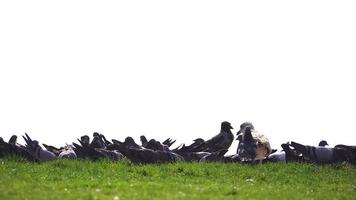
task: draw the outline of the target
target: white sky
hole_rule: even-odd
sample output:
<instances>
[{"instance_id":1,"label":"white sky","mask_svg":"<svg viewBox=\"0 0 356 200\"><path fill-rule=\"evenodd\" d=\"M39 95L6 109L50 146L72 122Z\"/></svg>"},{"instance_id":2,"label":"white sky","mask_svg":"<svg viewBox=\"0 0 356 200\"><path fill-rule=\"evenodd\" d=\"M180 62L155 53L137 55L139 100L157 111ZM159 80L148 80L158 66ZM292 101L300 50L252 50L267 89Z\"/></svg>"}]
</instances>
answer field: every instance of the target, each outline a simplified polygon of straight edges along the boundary
<instances>
[{"instance_id":1,"label":"white sky","mask_svg":"<svg viewBox=\"0 0 356 200\"><path fill-rule=\"evenodd\" d=\"M163 139L170 137L177 139L177 143L188 142L198 137L209 138L218 133L221 121L230 121L237 131L240 124L245 121L253 122L257 130L268 136L274 148L278 148L282 142L293 140L307 144L316 144L323 138L333 145L340 143L356 145L356 72L356 5L355 1L201 1L186 0L172 1L76 1L71 0L53 1L14 1L0 1L0 136L7 140L13 134L22 135L25 131L41 142L59 145L73 141L81 135L97 131L111 138L122 139L130 135L138 141L140 135L144 134L150 138ZM233 146L230 152L235 152L237 146Z\"/></svg>"}]
</instances>

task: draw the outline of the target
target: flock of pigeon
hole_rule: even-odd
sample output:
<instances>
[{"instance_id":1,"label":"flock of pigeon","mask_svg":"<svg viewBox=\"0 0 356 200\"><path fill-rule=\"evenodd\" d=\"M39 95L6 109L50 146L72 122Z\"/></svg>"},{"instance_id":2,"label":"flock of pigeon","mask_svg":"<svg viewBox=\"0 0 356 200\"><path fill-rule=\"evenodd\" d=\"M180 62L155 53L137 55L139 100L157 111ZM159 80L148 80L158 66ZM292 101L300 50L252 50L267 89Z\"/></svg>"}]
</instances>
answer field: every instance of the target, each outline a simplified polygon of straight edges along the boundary
<instances>
[{"instance_id":1,"label":"flock of pigeon","mask_svg":"<svg viewBox=\"0 0 356 200\"><path fill-rule=\"evenodd\" d=\"M123 142L113 139L110 141L106 139L104 135L95 132L91 141L89 136L85 135L78 139L78 143L74 142L70 145L58 148L50 145L43 144L43 149L37 140L33 140L28 134L22 136L26 143L25 145L17 144L17 135L13 135L7 143L0 136L0 158L13 155L22 157L30 161L40 162L58 159L85 159L96 160L104 158L116 161L126 159L134 163L168 163L188 161L209 162L231 162L254 163L277 162L306 162L318 164L330 164L334 163L347 162L354 165L356 164L356 146L338 145L332 148L327 146L327 141L321 141L317 147L304 145L294 142L286 143L281 145L283 150L280 152L271 148L268 138L256 131L252 123L246 122L240 125L240 129L237 133L237 139L239 142L236 154L232 155L225 155L234 140L234 135L231 130L233 128L229 122L225 121L221 123L220 133L206 141L201 138L195 139L193 143L189 145L183 144L176 148L172 149L171 145L176 142L169 138L161 143L155 139L147 140L146 136L141 136L141 145L137 144L132 137L127 137Z\"/></svg>"}]
</instances>

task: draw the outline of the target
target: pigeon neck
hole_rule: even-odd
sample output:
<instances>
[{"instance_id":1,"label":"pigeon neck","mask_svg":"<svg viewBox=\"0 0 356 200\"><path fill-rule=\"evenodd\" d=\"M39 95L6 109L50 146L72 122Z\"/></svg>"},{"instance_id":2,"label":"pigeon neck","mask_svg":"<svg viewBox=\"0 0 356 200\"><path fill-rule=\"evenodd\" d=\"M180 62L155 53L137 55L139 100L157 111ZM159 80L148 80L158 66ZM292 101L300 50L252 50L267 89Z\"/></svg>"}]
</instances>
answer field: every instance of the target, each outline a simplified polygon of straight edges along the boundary
<instances>
[{"instance_id":1,"label":"pigeon neck","mask_svg":"<svg viewBox=\"0 0 356 200\"><path fill-rule=\"evenodd\" d=\"M233 133L231 131L231 129L225 128L221 128L221 132L229 133Z\"/></svg>"}]
</instances>

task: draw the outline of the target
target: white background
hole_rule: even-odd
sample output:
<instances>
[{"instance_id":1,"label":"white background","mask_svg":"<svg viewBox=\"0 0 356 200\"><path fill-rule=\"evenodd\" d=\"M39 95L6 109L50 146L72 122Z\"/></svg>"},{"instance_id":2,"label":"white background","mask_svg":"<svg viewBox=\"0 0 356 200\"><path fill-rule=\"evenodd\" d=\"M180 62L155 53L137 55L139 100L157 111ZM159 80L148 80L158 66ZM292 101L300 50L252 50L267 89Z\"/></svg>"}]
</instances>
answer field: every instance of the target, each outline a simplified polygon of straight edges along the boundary
<instances>
[{"instance_id":1,"label":"white background","mask_svg":"<svg viewBox=\"0 0 356 200\"><path fill-rule=\"evenodd\" d=\"M53 1L0 1L0 134L6 141L13 134L21 135L26 132L39 141L59 146L72 141L84 134L92 134L95 130L111 138L123 139L129 135L137 139L143 133L149 138L163 139L170 137L177 139L177 143L189 143L197 137L209 138L218 133L222 120L230 121L235 128L234 134L243 121L252 121L257 130L269 137L274 148L278 148L282 142L293 140L307 144L315 145L322 139L327 140L331 146L340 143L356 145L356 75L354 69L356 65L356 1L197 1L190 0L168 1L75 1L71 0ZM235 152L236 146L232 146L230 152Z\"/></svg>"}]
</instances>

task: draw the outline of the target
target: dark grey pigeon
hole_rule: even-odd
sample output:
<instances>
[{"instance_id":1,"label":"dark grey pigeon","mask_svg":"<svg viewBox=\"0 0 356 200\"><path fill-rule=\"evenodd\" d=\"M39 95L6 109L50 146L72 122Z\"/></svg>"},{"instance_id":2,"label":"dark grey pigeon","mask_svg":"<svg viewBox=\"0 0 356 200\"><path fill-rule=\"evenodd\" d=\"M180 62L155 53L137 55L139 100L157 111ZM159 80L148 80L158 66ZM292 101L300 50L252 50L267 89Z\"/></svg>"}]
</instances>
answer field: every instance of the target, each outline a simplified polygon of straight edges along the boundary
<instances>
[{"instance_id":1,"label":"dark grey pigeon","mask_svg":"<svg viewBox=\"0 0 356 200\"><path fill-rule=\"evenodd\" d=\"M119 152L116 150L99 149L98 149L95 149L99 152L104 155L105 155L106 158L110 160L116 161L121 160L124 158L124 155Z\"/></svg>"},{"instance_id":2,"label":"dark grey pigeon","mask_svg":"<svg viewBox=\"0 0 356 200\"><path fill-rule=\"evenodd\" d=\"M269 155L267 159L268 162L284 162L285 164L286 160L286 153L283 151L279 152L275 152Z\"/></svg>"},{"instance_id":3,"label":"dark grey pigeon","mask_svg":"<svg viewBox=\"0 0 356 200\"><path fill-rule=\"evenodd\" d=\"M201 161L199 160L203 157L211 154L210 152L206 152L200 151L204 148L202 148L205 142L203 139L199 138L197 140L196 138L192 144L187 146L184 143L171 151L180 155L184 158L185 161Z\"/></svg>"},{"instance_id":4,"label":"dark grey pigeon","mask_svg":"<svg viewBox=\"0 0 356 200\"><path fill-rule=\"evenodd\" d=\"M204 148L205 140L201 138L198 138L192 141L194 142L190 145L186 146L185 144L181 145L172 151L178 153L180 153L178 154L185 152L183 153L192 152L202 152L203 148Z\"/></svg>"},{"instance_id":5,"label":"dark grey pigeon","mask_svg":"<svg viewBox=\"0 0 356 200\"><path fill-rule=\"evenodd\" d=\"M113 144L113 145L108 146L107 149L110 150L116 150L122 154L126 157L128 157L130 153L129 149L142 149L144 148L137 144L136 144L132 137L127 137L124 142L121 142L117 140L113 139L112 138Z\"/></svg>"},{"instance_id":6,"label":"dark grey pigeon","mask_svg":"<svg viewBox=\"0 0 356 200\"><path fill-rule=\"evenodd\" d=\"M190 162L195 161L199 161L204 157L209 155L212 153L206 152L182 152L178 155L181 155L184 159L186 161Z\"/></svg>"},{"instance_id":7,"label":"dark grey pigeon","mask_svg":"<svg viewBox=\"0 0 356 200\"><path fill-rule=\"evenodd\" d=\"M90 147L94 148L98 148L102 149L105 148L105 143L101 140L100 136L94 136L92 142L90 143Z\"/></svg>"},{"instance_id":8,"label":"dark grey pigeon","mask_svg":"<svg viewBox=\"0 0 356 200\"><path fill-rule=\"evenodd\" d=\"M151 139L149 142L147 139L144 135L141 135L140 138L142 145L142 147L154 150L158 150L171 151L169 148L171 145L175 143L175 139L173 142L173 140L169 138L167 139L162 143L154 139Z\"/></svg>"},{"instance_id":9,"label":"dark grey pigeon","mask_svg":"<svg viewBox=\"0 0 356 200\"><path fill-rule=\"evenodd\" d=\"M57 156L61 153L61 149L59 148L57 148L53 146L42 143L42 144L45 148L47 150L53 153Z\"/></svg>"},{"instance_id":10,"label":"dark grey pigeon","mask_svg":"<svg viewBox=\"0 0 356 200\"><path fill-rule=\"evenodd\" d=\"M341 154L345 155L347 162L349 162L351 164L356 165L356 146L352 146L339 144L334 147L339 153L339 155ZM344 152L342 153L340 153L340 152Z\"/></svg>"},{"instance_id":11,"label":"dark grey pigeon","mask_svg":"<svg viewBox=\"0 0 356 200\"><path fill-rule=\"evenodd\" d=\"M95 132L93 134L93 139L90 143L89 146L93 148L105 148L105 143L102 139L102 138L99 133ZM87 140L90 141L90 139L88 135L86 139L86 135L85 134L83 142L87 143Z\"/></svg>"},{"instance_id":12,"label":"dark grey pigeon","mask_svg":"<svg viewBox=\"0 0 356 200\"><path fill-rule=\"evenodd\" d=\"M47 150L42 149L42 148L36 140L32 140L28 135L26 132L24 137L23 135L23 137L26 142L26 147L32 155L35 158L40 161L49 161L54 160L58 157L55 154Z\"/></svg>"},{"instance_id":13,"label":"dark grey pigeon","mask_svg":"<svg viewBox=\"0 0 356 200\"><path fill-rule=\"evenodd\" d=\"M239 158L238 154L233 154L235 155L231 155L225 156L223 158L223 162L228 163L232 163L241 162L240 158Z\"/></svg>"},{"instance_id":14,"label":"dark grey pigeon","mask_svg":"<svg viewBox=\"0 0 356 200\"><path fill-rule=\"evenodd\" d=\"M224 161L224 156L228 150L227 149L223 149L221 150L220 150L216 152L214 152L209 155L207 155L200 159L200 162L220 162Z\"/></svg>"},{"instance_id":15,"label":"dark grey pigeon","mask_svg":"<svg viewBox=\"0 0 356 200\"><path fill-rule=\"evenodd\" d=\"M11 141L14 139L10 139L10 142L12 143L8 143L3 140L3 138L0 138L0 157L7 156L19 156L24 158L30 161L37 161L26 147L18 144L15 143L17 142ZM13 136L12 138L14 138Z\"/></svg>"},{"instance_id":16,"label":"dark grey pigeon","mask_svg":"<svg viewBox=\"0 0 356 200\"><path fill-rule=\"evenodd\" d=\"M82 142L80 146L79 144L73 142L72 144L74 145L74 149L73 149L78 158L85 159L96 160L100 159L107 158L107 156L98 151L94 148L93 148L88 145L83 145Z\"/></svg>"},{"instance_id":17,"label":"dark grey pigeon","mask_svg":"<svg viewBox=\"0 0 356 200\"><path fill-rule=\"evenodd\" d=\"M160 151L156 151L149 149L141 149L129 148L129 152L126 156L129 160L135 163L147 164L150 163L169 163L180 162L184 161L184 158L177 154L170 152Z\"/></svg>"},{"instance_id":18,"label":"dark grey pigeon","mask_svg":"<svg viewBox=\"0 0 356 200\"><path fill-rule=\"evenodd\" d=\"M94 148L91 143L89 144L88 136L82 136L80 140L79 138L78 140L80 144L73 143L74 147L74 149L73 149L78 158L88 159L92 160L96 160L106 158L113 160L116 160L117 155L113 155L118 153L115 152L111 153L109 149L99 148ZM98 138L101 137L95 134L94 137L94 138Z\"/></svg>"},{"instance_id":19,"label":"dark grey pigeon","mask_svg":"<svg viewBox=\"0 0 356 200\"><path fill-rule=\"evenodd\" d=\"M241 161L244 162L254 162L256 155L257 143L253 138L251 131L251 127L249 126L248 126L243 129L242 135L240 139L242 141L240 141L238 146L237 153L238 154Z\"/></svg>"},{"instance_id":20,"label":"dark grey pigeon","mask_svg":"<svg viewBox=\"0 0 356 200\"><path fill-rule=\"evenodd\" d=\"M326 164L337 163L341 162L346 161L346 156L344 155L344 151L339 149L334 148L322 147L317 147L305 145L300 144L295 142L291 142L291 146L294 147L297 152L301 153L303 157L313 163L320 164Z\"/></svg>"},{"instance_id":21,"label":"dark grey pigeon","mask_svg":"<svg viewBox=\"0 0 356 200\"><path fill-rule=\"evenodd\" d=\"M145 147L146 149L146 147L148 143L148 142L147 138L143 135L141 135L140 138L142 146L143 147Z\"/></svg>"},{"instance_id":22,"label":"dark grey pigeon","mask_svg":"<svg viewBox=\"0 0 356 200\"><path fill-rule=\"evenodd\" d=\"M303 155L299 154L296 150L290 148L290 144L288 142L286 143L281 144L281 146L284 152L285 152L285 156L286 162L308 162L301 156Z\"/></svg>"},{"instance_id":23,"label":"dark grey pigeon","mask_svg":"<svg viewBox=\"0 0 356 200\"><path fill-rule=\"evenodd\" d=\"M162 151L164 150L164 146L158 141L154 140L156 139L151 139L147 144L145 148L150 149L156 151Z\"/></svg>"},{"instance_id":24,"label":"dark grey pigeon","mask_svg":"<svg viewBox=\"0 0 356 200\"><path fill-rule=\"evenodd\" d=\"M219 151L225 149L229 149L234 139L234 136L231 131L233 128L229 122L225 121L221 123L221 129L219 134L208 140L204 143L203 142L202 149L199 151L210 152L214 152Z\"/></svg>"},{"instance_id":25,"label":"dark grey pigeon","mask_svg":"<svg viewBox=\"0 0 356 200\"><path fill-rule=\"evenodd\" d=\"M11 144L17 145L16 144L17 140L17 136L16 135L12 135L11 138L10 138L8 143Z\"/></svg>"},{"instance_id":26,"label":"dark grey pigeon","mask_svg":"<svg viewBox=\"0 0 356 200\"><path fill-rule=\"evenodd\" d=\"M137 144L132 137L126 137L124 143L128 145L129 147L140 148L141 148L140 145Z\"/></svg>"},{"instance_id":27,"label":"dark grey pigeon","mask_svg":"<svg viewBox=\"0 0 356 200\"><path fill-rule=\"evenodd\" d=\"M86 146L90 144L90 139L88 135L84 135L83 137L82 135L80 141L82 142L80 142L83 146L83 143L85 147Z\"/></svg>"}]
</instances>

